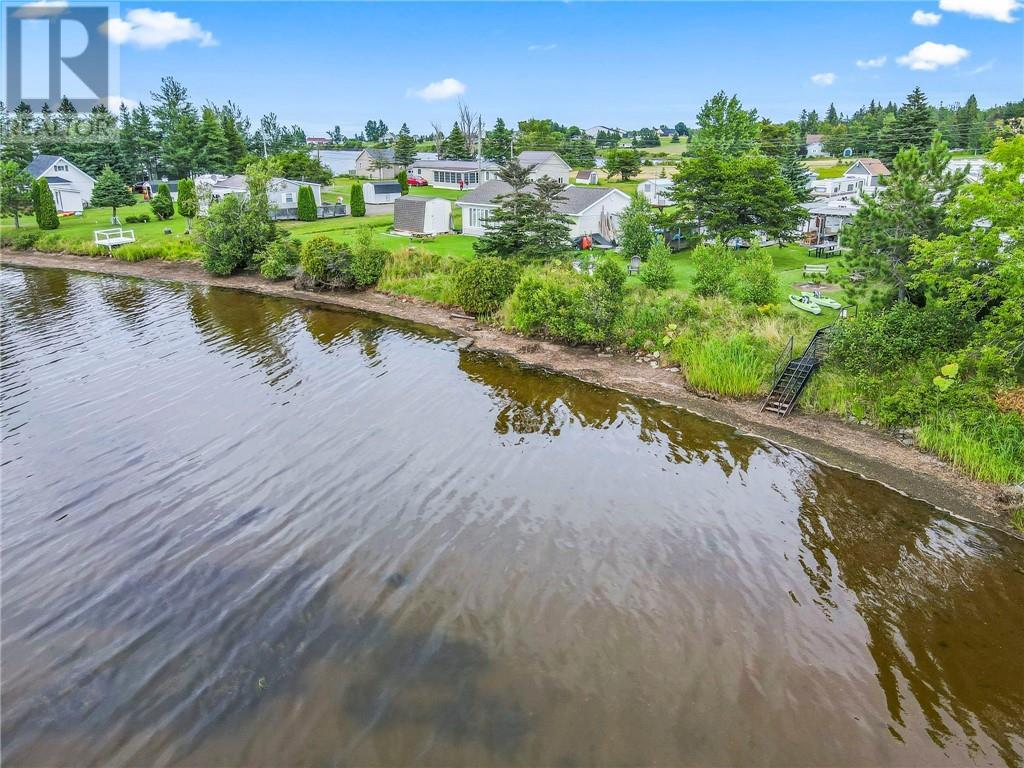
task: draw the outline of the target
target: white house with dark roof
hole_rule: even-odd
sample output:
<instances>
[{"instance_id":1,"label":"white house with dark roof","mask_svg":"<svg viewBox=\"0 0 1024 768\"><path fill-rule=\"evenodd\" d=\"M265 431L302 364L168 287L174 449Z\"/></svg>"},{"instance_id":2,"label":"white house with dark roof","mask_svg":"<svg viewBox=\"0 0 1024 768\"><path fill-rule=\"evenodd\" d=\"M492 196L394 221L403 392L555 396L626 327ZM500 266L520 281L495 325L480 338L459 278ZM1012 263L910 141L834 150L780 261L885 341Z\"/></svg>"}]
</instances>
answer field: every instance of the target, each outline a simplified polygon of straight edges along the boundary
<instances>
[{"instance_id":1,"label":"white house with dark roof","mask_svg":"<svg viewBox=\"0 0 1024 768\"><path fill-rule=\"evenodd\" d=\"M557 204L556 211L568 215L571 220L571 237L575 238L587 234L600 233L610 240L616 239L619 217L630 203L630 196L616 188L572 186L567 186L560 195L563 199ZM462 209L462 234L479 236L484 234L486 222L490 215L499 205L498 197L511 191L511 187L499 179L494 179L469 192L455 203Z\"/></svg>"},{"instance_id":2,"label":"white house with dark roof","mask_svg":"<svg viewBox=\"0 0 1024 768\"><path fill-rule=\"evenodd\" d=\"M95 179L62 156L48 155L38 155L27 165L26 170L34 180L45 178L52 194L58 212L81 214L91 197L95 183Z\"/></svg>"},{"instance_id":3,"label":"white house with dark roof","mask_svg":"<svg viewBox=\"0 0 1024 768\"><path fill-rule=\"evenodd\" d=\"M472 189L496 177L500 169L498 165L488 160L472 160L468 161L431 159L416 159L410 169L411 173L424 179L431 186L450 189Z\"/></svg>"}]
</instances>

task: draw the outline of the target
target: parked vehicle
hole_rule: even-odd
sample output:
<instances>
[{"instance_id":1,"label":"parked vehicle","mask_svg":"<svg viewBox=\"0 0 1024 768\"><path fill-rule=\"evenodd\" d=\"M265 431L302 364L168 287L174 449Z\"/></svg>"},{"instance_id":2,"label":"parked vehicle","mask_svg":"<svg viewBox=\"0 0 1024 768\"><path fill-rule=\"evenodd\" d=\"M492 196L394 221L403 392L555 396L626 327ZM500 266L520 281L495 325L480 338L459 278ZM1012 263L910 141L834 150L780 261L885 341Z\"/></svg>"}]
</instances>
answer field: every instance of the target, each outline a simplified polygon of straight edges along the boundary
<instances>
[{"instance_id":1,"label":"parked vehicle","mask_svg":"<svg viewBox=\"0 0 1024 768\"><path fill-rule=\"evenodd\" d=\"M410 175L407 179L409 186L418 187L424 186L428 186L428 183L423 177L415 175Z\"/></svg>"}]
</instances>

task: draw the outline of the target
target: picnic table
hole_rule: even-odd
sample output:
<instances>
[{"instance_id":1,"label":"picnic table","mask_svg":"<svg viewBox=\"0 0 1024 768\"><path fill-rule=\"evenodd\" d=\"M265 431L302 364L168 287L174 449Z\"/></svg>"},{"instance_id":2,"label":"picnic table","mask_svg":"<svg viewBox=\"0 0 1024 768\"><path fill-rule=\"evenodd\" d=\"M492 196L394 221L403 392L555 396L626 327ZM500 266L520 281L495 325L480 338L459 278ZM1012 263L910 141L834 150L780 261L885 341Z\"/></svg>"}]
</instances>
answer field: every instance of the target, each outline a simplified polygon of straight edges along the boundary
<instances>
[{"instance_id":1,"label":"picnic table","mask_svg":"<svg viewBox=\"0 0 1024 768\"><path fill-rule=\"evenodd\" d=\"M837 254L839 250L837 243L821 243L810 245L807 250L807 255L810 257L828 257Z\"/></svg>"}]
</instances>

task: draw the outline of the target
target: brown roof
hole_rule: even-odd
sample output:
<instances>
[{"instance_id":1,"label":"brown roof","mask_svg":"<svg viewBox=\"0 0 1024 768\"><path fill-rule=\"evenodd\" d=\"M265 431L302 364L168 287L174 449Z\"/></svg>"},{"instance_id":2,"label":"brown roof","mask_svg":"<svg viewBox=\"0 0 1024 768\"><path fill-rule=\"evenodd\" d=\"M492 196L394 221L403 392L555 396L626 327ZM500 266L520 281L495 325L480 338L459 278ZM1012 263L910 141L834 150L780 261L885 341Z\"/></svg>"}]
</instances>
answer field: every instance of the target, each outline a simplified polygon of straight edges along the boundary
<instances>
[{"instance_id":1,"label":"brown roof","mask_svg":"<svg viewBox=\"0 0 1024 768\"><path fill-rule=\"evenodd\" d=\"M874 176L878 176L891 175L891 171L879 159L873 158L860 158L854 163L859 162Z\"/></svg>"},{"instance_id":2,"label":"brown roof","mask_svg":"<svg viewBox=\"0 0 1024 768\"><path fill-rule=\"evenodd\" d=\"M807 143L811 143L822 142L825 138L824 134L807 134L805 138Z\"/></svg>"}]
</instances>

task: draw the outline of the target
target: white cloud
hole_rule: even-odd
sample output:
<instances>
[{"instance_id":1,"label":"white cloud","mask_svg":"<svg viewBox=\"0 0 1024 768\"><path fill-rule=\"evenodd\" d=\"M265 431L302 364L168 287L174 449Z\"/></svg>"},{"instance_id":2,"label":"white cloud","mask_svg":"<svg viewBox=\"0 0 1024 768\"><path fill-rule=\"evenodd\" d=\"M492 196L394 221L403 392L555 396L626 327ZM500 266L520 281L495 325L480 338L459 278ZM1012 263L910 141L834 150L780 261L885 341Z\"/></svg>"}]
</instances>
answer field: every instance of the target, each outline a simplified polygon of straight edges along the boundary
<instances>
[{"instance_id":1,"label":"white cloud","mask_svg":"<svg viewBox=\"0 0 1024 768\"><path fill-rule=\"evenodd\" d=\"M911 18L912 23L921 26L938 26L943 14L928 12L919 9L914 11Z\"/></svg>"},{"instance_id":2,"label":"white cloud","mask_svg":"<svg viewBox=\"0 0 1024 768\"><path fill-rule=\"evenodd\" d=\"M17 7L14 11L15 18L44 18L48 16L59 14L69 7L67 0L36 0Z\"/></svg>"},{"instance_id":3,"label":"white cloud","mask_svg":"<svg viewBox=\"0 0 1024 768\"><path fill-rule=\"evenodd\" d=\"M823 86L828 86L834 84L836 80L836 75L830 71L825 73L818 73L811 76L811 82L816 85Z\"/></svg>"},{"instance_id":4,"label":"white cloud","mask_svg":"<svg viewBox=\"0 0 1024 768\"><path fill-rule=\"evenodd\" d=\"M877 57L868 59L858 59L856 62L856 66L861 69L880 68L886 64L888 56L882 55Z\"/></svg>"},{"instance_id":5,"label":"white cloud","mask_svg":"<svg viewBox=\"0 0 1024 768\"><path fill-rule=\"evenodd\" d=\"M956 65L971 54L968 50L953 44L942 44L931 42L925 42L915 47L907 54L896 59L898 63L913 70L933 71L941 67Z\"/></svg>"},{"instance_id":6,"label":"white cloud","mask_svg":"<svg viewBox=\"0 0 1024 768\"><path fill-rule=\"evenodd\" d=\"M1024 5L1018 0L940 0L939 5L940 9L954 13L965 13L972 18L984 18L1006 23L1012 23L1018 20L1013 14L1015 10L1021 9Z\"/></svg>"},{"instance_id":7,"label":"white cloud","mask_svg":"<svg viewBox=\"0 0 1024 768\"><path fill-rule=\"evenodd\" d=\"M532 44L527 47L527 50L531 52L542 51L550 51L555 49L558 47L556 43L552 43L548 44Z\"/></svg>"},{"instance_id":8,"label":"white cloud","mask_svg":"<svg viewBox=\"0 0 1024 768\"><path fill-rule=\"evenodd\" d=\"M993 59L984 64L977 67L970 71L969 75L975 75L983 73L989 71L993 69L995 64L995 60Z\"/></svg>"},{"instance_id":9,"label":"white cloud","mask_svg":"<svg viewBox=\"0 0 1024 768\"><path fill-rule=\"evenodd\" d=\"M200 47L210 47L218 44L212 33L202 28L200 24L189 18L184 18L171 11L158 11L147 8L129 10L125 19L117 18L112 19L104 25L104 31L113 42L119 44L129 43L137 47L147 49L161 49L172 43L190 41L196 42Z\"/></svg>"},{"instance_id":10,"label":"white cloud","mask_svg":"<svg viewBox=\"0 0 1024 768\"><path fill-rule=\"evenodd\" d=\"M462 95L466 90L466 85L454 78L449 77L429 84L421 89L410 89L407 94L428 101L434 101L450 99Z\"/></svg>"},{"instance_id":11,"label":"white cloud","mask_svg":"<svg viewBox=\"0 0 1024 768\"><path fill-rule=\"evenodd\" d=\"M121 104L124 104L130 111L139 105L138 101L127 97L112 95L107 97L106 102L107 108L111 113L115 113L119 112Z\"/></svg>"}]
</instances>

